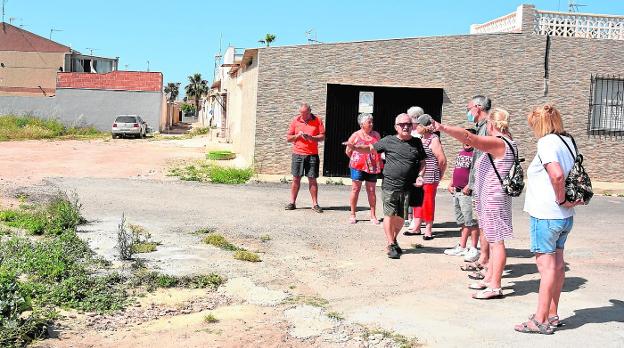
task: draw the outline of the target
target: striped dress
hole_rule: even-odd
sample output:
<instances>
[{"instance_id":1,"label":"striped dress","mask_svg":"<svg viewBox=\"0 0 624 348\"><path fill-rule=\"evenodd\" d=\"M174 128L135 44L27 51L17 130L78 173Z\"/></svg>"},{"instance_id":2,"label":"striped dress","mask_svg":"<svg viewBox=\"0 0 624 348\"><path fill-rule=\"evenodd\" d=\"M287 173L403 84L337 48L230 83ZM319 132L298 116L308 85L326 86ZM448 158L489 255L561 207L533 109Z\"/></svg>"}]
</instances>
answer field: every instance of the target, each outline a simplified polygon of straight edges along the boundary
<instances>
[{"instance_id":1,"label":"striped dress","mask_svg":"<svg viewBox=\"0 0 624 348\"><path fill-rule=\"evenodd\" d=\"M421 138L425 152L427 156L425 160L426 164L425 171L423 177L423 182L426 184L439 183L440 179L440 171L439 164L437 159L431 150L430 145L433 139L439 137L435 134L431 134L428 138Z\"/></svg>"},{"instance_id":2,"label":"striped dress","mask_svg":"<svg viewBox=\"0 0 624 348\"><path fill-rule=\"evenodd\" d=\"M504 193L502 190L500 182L492 166L487 153L484 153L479 159L476 164L476 171L474 189L474 194L479 226L484 231L486 239L489 243L493 243L502 241L513 238L512 215L512 204L511 197ZM500 159L494 159L494 163L501 177L507 176L512 166L514 158L514 154L505 142L506 149L504 157ZM513 140L509 139L514 148L517 153L517 146Z\"/></svg>"}]
</instances>

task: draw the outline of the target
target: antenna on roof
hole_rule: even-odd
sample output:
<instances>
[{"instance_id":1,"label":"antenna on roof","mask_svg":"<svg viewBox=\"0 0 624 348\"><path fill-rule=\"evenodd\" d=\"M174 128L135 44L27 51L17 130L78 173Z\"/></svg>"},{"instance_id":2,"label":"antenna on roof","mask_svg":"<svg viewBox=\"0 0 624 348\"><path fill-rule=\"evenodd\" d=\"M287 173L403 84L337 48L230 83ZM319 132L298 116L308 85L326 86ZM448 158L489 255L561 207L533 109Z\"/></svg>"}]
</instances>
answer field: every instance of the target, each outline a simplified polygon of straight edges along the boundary
<instances>
[{"instance_id":1,"label":"antenna on roof","mask_svg":"<svg viewBox=\"0 0 624 348\"><path fill-rule=\"evenodd\" d=\"M93 51L96 51L100 49L97 48L84 48L90 51L90 55L93 55Z\"/></svg>"},{"instance_id":2,"label":"antenna on roof","mask_svg":"<svg viewBox=\"0 0 624 348\"><path fill-rule=\"evenodd\" d=\"M53 28L49 30L51 31L50 32L49 39L52 40L52 36L53 32L60 32L64 30L60 29L57 29Z\"/></svg>"},{"instance_id":3,"label":"antenna on roof","mask_svg":"<svg viewBox=\"0 0 624 348\"><path fill-rule=\"evenodd\" d=\"M584 7L588 5L583 4L579 4L574 2L573 0L569 0L568 3L568 12L579 12L579 7Z\"/></svg>"},{"instance_id":4,"label":"antenna on roof","mask_svg":"<svg viewBox=\"0 0 624 348\"><path fill-rule=\"evenodd\" d=\"M305 33L305 35L309 44L319 43L323 43L317 40L317 35L316 30L312 28L312 29L307 30Z\"/></svg>"}]
</instances>

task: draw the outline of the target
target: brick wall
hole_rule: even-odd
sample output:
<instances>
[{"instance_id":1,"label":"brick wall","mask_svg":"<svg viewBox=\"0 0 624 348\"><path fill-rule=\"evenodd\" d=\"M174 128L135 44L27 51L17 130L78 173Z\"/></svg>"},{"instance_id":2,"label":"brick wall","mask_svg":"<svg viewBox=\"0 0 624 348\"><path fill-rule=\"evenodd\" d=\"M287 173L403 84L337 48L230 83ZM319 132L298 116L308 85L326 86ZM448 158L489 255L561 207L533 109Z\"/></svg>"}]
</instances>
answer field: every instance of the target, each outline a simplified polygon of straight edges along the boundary
<instances>
[{"instance_id":1,"label":"brick wall","mask_svg":"<svg viewBox=\"0 0 624 348\"><path fill-rule=\"evenodd\" d=\"M624 139L588 136L586 130L591 73L624 75L624 41L553 37L550 54L550 74L548 95L544 97L544 61L546 37L524 33L517 34L497 34L450 36L284 47L263 48L259 50L259 60L255 159L256 167L267 173L288 175L290 168L291 145L285 142L285 133L291 118L296 114L299 102L306 101L312 105L314 112L324 118L327 83L334 83L381 86L435 87L444 89L443 122L460 126L470 126L465 119L465 106L468 99L477 93L491 96L494 106L506 108L511 114L511 128L522 155L530 162L535 152L535 140L526 122L526 115L533 106L552 101L562 112L565 127L574 135L586 159L586 167L594 180L624 182ZM460 147L456 141L443 135L442 140L451 163ZM322 164L323 147L321 143L320 150Z\"/></svg>"},{"instance_id":2,"label":"brick wall","mask_svg":"<svg viewBox=\"0 0 624 348\"><path fill-rule=\"evenodd\" d=\"M163 87L163 80L162 73L156 72L112 71L112 72L103 74L89 73L65 72L59 72L57 75L57 88L91 89L112 90L135 91L161 91Z\"/></svg>"}]
</instances>

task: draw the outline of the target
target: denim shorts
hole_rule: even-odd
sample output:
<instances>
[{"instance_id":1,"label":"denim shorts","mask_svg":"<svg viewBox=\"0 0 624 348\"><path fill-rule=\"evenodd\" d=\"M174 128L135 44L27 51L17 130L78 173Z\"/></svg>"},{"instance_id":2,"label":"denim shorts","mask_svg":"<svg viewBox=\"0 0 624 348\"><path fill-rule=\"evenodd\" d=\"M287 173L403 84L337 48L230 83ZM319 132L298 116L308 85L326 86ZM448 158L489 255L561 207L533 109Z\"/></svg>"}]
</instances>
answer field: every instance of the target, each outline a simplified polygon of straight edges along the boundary
<instances>
[{"instance_id":1,"label":"denim shorts","mask_svg":"<svg viewBox=\"0 0 624 348\"><path fill-rule=\"evenodd\" d=\"M550 254L555 253L556 249L564 249L564 245L573 225L573 216L563 219L540 219L532 217L530 219L530 223L531 245L530 249L532 253Z\"/></svg>"},{"instance_id":2,"label":"denim shorts","mask_svg":"<svg viewBox=\"0 0 624 348\"><path fill-rule=\"evenodd\" d=\"M376 174L372 174L359 170L351 168L350 169L351 179L355 181L359 181L376 182L377 180L378 175Z\"/></svg>"}]
</instances>

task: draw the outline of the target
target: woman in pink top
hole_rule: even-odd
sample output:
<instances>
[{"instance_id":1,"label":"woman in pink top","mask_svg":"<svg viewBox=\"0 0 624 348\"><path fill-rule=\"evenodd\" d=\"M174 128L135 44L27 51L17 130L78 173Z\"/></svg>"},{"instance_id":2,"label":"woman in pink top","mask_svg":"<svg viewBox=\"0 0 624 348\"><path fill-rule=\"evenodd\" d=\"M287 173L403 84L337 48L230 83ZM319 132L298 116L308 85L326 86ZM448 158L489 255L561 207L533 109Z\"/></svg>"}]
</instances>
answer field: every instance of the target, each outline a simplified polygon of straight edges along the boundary
<instances>
[{"instance_id":1,"label":"woman in pink top","mask_svg":"<svg viewBox=\"0 0 624 348\"><path fill-rule=\"evenodd\" d=\"M354 224L357 222L356 217L356 207L362 181L366 182L365 186L370 207L370 221L375 224L380 224L375 212L376 202L376 195L375 191L377 178L378 174L381 173L383 165L379 154L375 152L369 153L364 153L352 150L348 146L345 153L350 159L349 166L351 171L352 187L350 198L350 212L349 223ZM349 144L360 145L368 145L376 143L380 138L379 133L372 130L373 126L373 115L364 113L359 115L357 119L361 129L353 133L348 140Z\"/></svg>"},{"instance_id":2,"label":"woman in pink top","mask_svg":"<svg viewBox=\"0 0 624 348\"><path fill-rule=\"evenodd\" d=\"M493 108L488 116L488 136L480 136L472 134L462 128L440 124L434 121L432 128L445 133L458 140L484 152L476 164L476 175L474 189L474 195L479 225L485 235L491 255L485 276L482 282L469 285L471 289L480 290L472 296L476 299L490 299L502 297L501 282L502 273L506 262L505 240L513 238L511 197L504 193L495 171L496 168L501 177L507 176L512 166L517 149L509 131L509 113L503 109Z\"/></svg>"}]
</instances>

